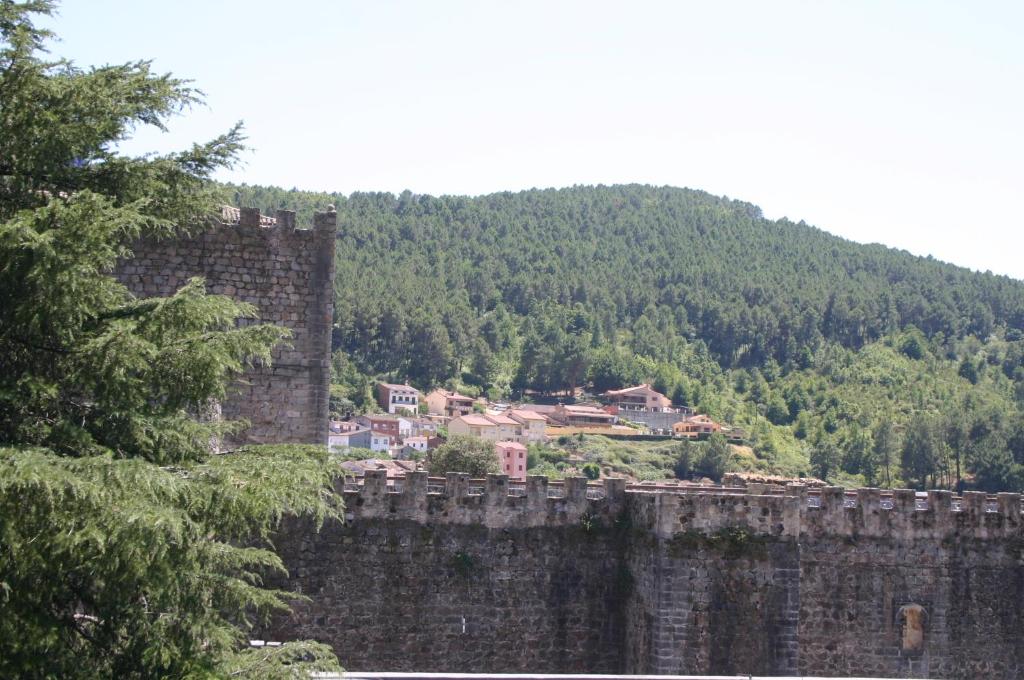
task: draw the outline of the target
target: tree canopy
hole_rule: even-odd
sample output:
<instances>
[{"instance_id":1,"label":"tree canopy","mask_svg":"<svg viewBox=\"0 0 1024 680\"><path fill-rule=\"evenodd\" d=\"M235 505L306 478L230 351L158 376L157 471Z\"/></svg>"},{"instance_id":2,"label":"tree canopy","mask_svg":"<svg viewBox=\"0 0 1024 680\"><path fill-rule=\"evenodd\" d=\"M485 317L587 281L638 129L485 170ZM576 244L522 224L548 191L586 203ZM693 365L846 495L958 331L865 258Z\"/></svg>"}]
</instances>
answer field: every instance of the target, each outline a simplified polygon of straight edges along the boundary
<instances>
[{"instance_id":1,"label":"tree canopy","mask_svg":"<svg viewBox=\"0 0 1024 680\"><path fill-rule=\"evenodd\" d=\"M285 336L277 327L235 322L254 315L253 307L207 293L198 278L167 298L136 300L109 273L137 237L164 237L203 226L217 200L209 173L232 163L243 142L239 127L180 153L127 158L116 147L140 125L163 127L166 119L200 100L186 81L153 72L148 61L86 69L45 54L51 36L33 22L53 9L46 0L17 3L0 1L0 549L0 675L7 677L276 677L337 665L329 649L301 641L266 653L248 649L246 632L255 619L285 606L289 594L261 588L263 574L283 567L267 539L284 514L308 515L320 521L338 516L340 504L331 487L332 467L322 449L294 446L255 447L213 456L211 443L240 425L203 417L211 401L224 397L230 381L252 362L269 360L271 346Z\"/></svg>"},{"instance_id":2,"label":"tree canopy","mask_svg":"<svg viewBox=\"0 0 1024 680\"><path fill-rule=\"evenodd\" d=\"M308 217L316 205L331 201L339 208L335 329L336 403L346 409L374 408L367 387L374 379L407 380L424 389L440 385L501 400L584 387L597 392L647 381L672 399L747 430L754 458L732 461L768 473L809 474L815 471L852 486L870 483L1021 489L1023 458L1006 445L1024 402L1024 282L977 272L880 246L856 244L802 223L765 219L754 205L689 189L627 185L508 192L476 197L367 193L348 196L253 186L224 186L225 199L265 209L291 208ZM935 457L903 457L903 441L916 414L932 423L954 421L964 424L959 449L942 430Z\"/></svg>"},{"instance_id":3,"label":"tree canopy","mask_svg":"<svg viewBox=\"0 0 1024 680\"><path fill-rule=\"evenodd\" d=\"M428 467L431 474L443 475L447 472L465 472L473 477L482 477L488 474L496 474L501 472L494 443L475 437L463 435L453 435L442 445L430 452L428 459Z\"/></svg>"}]
</instances>

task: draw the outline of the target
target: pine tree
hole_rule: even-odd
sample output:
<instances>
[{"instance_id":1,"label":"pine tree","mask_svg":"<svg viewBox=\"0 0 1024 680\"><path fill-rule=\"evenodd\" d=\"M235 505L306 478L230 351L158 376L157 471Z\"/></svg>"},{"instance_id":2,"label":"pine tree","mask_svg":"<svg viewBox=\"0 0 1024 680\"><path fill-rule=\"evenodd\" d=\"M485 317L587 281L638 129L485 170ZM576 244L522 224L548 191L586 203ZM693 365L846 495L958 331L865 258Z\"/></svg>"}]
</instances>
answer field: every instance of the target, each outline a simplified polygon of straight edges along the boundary
<instances>
[{"instance_id":1,"label":"pine tree","mask_svg":"<svg viewBox=\"0 0 1024 680\"><path fill-rule=\"evenodd\" d=\"M254 316L253 307L208 294L198 278L168 298L136 300L109 275L138 237L159 237L201 227L216 203L211 171L232 164L243 142L240 127L181 153L131 158L119 154L115 146L141 124L163 127L166 119L200 100L185 81L153 73L147 61L84 70L66 61L44 58L50 34L34 25L33 18L53 11L47 0L18 3L0 0L0 677L283 677L338 665L329 650L315 643L291 643L268 652L247 649L246 632L254 618L284 607L290 594L261 588L261 575L283 566L267 540L282 516L299 513L323 521L340 513L326 451L298 446L256 447L213 456L209 443L238 424L209 422L198 417L210 401L222 398L232 378L252 362L269 360L271 346L283 338L281 329L257 324L236 325L237 318Z\"/></svg>"}]
</instances>

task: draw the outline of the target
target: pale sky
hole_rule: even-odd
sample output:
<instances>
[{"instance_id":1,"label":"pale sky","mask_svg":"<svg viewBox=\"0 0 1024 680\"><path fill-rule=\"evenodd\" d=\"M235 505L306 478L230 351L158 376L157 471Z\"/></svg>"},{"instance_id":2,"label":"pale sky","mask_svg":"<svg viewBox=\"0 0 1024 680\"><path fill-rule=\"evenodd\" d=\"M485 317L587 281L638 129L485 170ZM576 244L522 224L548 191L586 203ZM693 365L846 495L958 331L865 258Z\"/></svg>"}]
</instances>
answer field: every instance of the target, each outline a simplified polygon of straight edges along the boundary
<instances>
[{"instance_id":1,"label":"pale sky","mask_svg":"<svg viewBox=\"0 0 1024 680\"><path fill-rule=\"evenodd\" d=\"M1023 278L1024 186L1024 3L1017 1L720 1L692 2L580 1L265 2L66 0L52 26L64 40L52 50L83 65L153 59L158 69L192 79L207 95L207 106L174 121L169 134L142 133L126 148L131 152L174 149L214 136L243 119L251 148L243 166L219 179L318 190L470 194L583 184L642 183L691 187L755 203L771 218L801 220L859 242L878 242L970 267Z\"/></svg>"}]
</instances>

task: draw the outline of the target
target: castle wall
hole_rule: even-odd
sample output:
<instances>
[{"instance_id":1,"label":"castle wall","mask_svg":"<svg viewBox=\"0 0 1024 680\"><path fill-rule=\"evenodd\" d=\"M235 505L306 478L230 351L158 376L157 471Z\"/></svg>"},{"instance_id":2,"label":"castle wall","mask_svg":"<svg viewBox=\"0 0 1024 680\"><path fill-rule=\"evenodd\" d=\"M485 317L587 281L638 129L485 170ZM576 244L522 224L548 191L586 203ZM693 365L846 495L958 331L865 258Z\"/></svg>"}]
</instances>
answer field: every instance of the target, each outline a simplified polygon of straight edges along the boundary
<instances>
[{"instance_id":1,"label":"castle wall","mask_svg":"<svg viewBox=\"0 0 1024 680\"><path fill-rule=\"evenodd\" d=\"M520 486L499 475L477 482L452 473L442 483L416 472L395 488L371 471L362 487L345 492L348 523L328 525L318 535L308 527L289 526L277 541L293 576L279 583L312 598L264 631L270 639L312 638L331 643L348 669L431 671L872 675L893 677L1012 678L1024 676L1024 567L1019 495L965 494L962 501L940 491L915 499L913 492L864 490L852 495L830 487L818 492L794 485L777 494L763 488L684 493L624 486L619 479L597 486L571 479L560 485L535 477Z\"/></svg>"},{"instance_id":2,"label":"castle wall","mask_svg":"<svg viewBox=\"0 0 1024 680\"><path fill-rule=\"evenodd\" d=\"M554 673L613 672L621 666L619 656L624 630L620 612L626 595L620 571L623 533L614 531L608 520L622 511L604 499L587 500L585 481L571 485L562 498L549 498L544 480L533 480L530 496L508 496L506 479L493 477L483 494L474 493L465 475L448 475L445 494L427 494L425 473L407 476L401 493L387 491L385 480L371 472L361 493L345 493L352 519L345 527L335 522L314 535L307 525L292 525L274 542L288 558L288 567L294 578L285 585L299 589L310 600L294 604L293 613L262 633L269 639L315 639L331 643L346 667L431 672L481 672L493 670Z\"/></svg>"},{"instance_id":3,"label":"castle wall","mask_svg":"<svg viewBox=\"0 0 1024 680\"><path fill-rule=\"evenodd\" d=\"M853 675L890 675L895 677L988 678L1021 677L1024 672L1024 618L1024 570L1021 548L1020 499L1016 494L1001 494L994 500L980 493L967 493L955 512L949 492L931 492L926 503L916 503L911 492L895 492L892 509L881 508L871 492L862 492L859 506L810 509L801 543L800 671L825 667ZM922 618L920 649L904 649L908 609L920 607Z\"/></svg>"},{"instance_id":4,"label":"castle wall","mask_svg":"<svg viewBox=\"0 0 1024 680\"><path fill-rule=\"evenodd\" d=\"M260 321L290 328L293 337L273 350L271 366L255 366L233 385L230 396L220 407L223 418L248 420L251 426L233 443L327 443L336 212L317 213L311 230L295 229L294 213L280 210L275 221L261 218L258 210L241 209L238 224L216 224L194 236L154 241L142 241L133 245L133 257L120 263L114 274L138 297L169 296L195 277L204 277L208 291L255 305Z\"/></svg>"}]
</instances>

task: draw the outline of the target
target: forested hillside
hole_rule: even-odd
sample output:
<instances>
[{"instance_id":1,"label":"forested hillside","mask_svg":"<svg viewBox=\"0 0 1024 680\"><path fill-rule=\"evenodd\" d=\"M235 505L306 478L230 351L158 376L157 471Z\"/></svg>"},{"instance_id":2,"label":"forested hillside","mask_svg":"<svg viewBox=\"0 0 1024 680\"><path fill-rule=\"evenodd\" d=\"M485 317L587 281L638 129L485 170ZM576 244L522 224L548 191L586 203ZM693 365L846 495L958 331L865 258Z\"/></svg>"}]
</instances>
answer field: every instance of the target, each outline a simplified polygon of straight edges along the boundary
<instances>
[{"instance_id":1,"label":"forested hillside","mask_svg":"<svg viewBox=\"0 0 1024 680\"><path fill-rule=\"evenodd\" d=\"M880 246L855 244L804 224L764 219L756 206L691 190L631 185L524 191L469 198L379 194L332 195L247 186L226 186L226 198L238 205L296 209L301 218L331 202L339 208L339 228L335 343L337 394L358 408L365 402L371 377L385 375L424 387L445 382L500 398L531 390L552 392L582 385L600 390L646 380L676 399L751 430L755 459L735 464L793 473L810 472L855 483L870 481L953 484L960 478L991 488L1021 487L1024 446L1019 407L1024 393L1024 283L1006 277L983 274Z\"/></svg>"}]
</instances>

